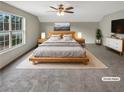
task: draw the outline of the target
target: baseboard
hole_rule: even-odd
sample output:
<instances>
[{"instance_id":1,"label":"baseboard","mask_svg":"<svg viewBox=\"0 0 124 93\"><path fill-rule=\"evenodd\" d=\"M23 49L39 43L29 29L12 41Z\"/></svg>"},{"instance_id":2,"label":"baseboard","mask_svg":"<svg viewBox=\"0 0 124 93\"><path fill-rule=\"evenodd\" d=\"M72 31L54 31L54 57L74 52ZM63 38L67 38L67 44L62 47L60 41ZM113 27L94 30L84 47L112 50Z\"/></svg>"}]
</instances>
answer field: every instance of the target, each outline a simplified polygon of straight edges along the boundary
<instances>
[{"instance_id":1,"label":"baseboard","mask_svg":"<svg viewBox=\"0 0 124 93\"><path fill-rule=\"evenodd\" d=\"M4 69L9 65L13 63L13 62L17 60L21 57L26 54L30 51L36 48L38 46L34 46L34 47L28 50L24 53L19 56L15 59L10 62L4 66L0 68L0 69Z\"/></svg>"}]
</instances>

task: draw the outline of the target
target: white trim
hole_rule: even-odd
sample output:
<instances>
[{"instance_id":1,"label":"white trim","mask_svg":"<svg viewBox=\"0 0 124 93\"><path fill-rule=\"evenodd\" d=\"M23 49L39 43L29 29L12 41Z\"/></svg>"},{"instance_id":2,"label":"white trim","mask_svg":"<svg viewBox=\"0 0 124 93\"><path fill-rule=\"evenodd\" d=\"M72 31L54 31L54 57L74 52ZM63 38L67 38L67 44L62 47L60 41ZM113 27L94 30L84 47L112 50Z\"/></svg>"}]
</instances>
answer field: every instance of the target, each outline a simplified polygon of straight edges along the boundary
<instances>
[{"instance_id":1,"label":"white trim","mask_svg":"<svg viewBox=\"0 0 124 93\"><path fill-rule=\"evenodd\" d=\"M26 44L21 44L17 45L12 47L13 48L8 48L0 51L0 55L11 51L15 49L25 45Z\"/></svg>"},{"instance_id":2,"label":"white trim","mask_svg":"<svg viewBox=\"0 0 124 93\"><path fill-rule=\"evenodd\" d=\"M25 45L26 43L26 21L25 17L22 21L23 34L23 37L21 37L25 39L22 39L22 41Z\"/></svg>"},{"instance_id":3,"label":"white trim","mask_svg":"<svg viewBox=\"0 0 124 93\"><path fill-rule=\"evenodd\" d=\"M25 38L25 34L27 33L25 31L27 30L25 28L26 25L25 25L25 17L19 16L12 13L4 12L4 11L0 11L0 13L6 14L5 15L3 15L3 31L1 30L2 32L8 32L9 33L9 48L5 48L6 49L0 50L0 54L5 53L6 51L9 51L9 50L13 49L21 45L23 45L27 43L25 42L26 40L25 40L26 38ZM11 20L11 16L20 17L22 18L22 24L21 25L22 25L22 30L21 30L21 33L22 33L22 43L21 44L17 44L17 41L16 41L16 45L15 46L12 46L12 32L18 32L19 30L16 30L16 26L15 26L15 30L14 31L12 30L11 25L12 25L12 20ZM4 30L4 16L7 15L9 16L9 22L8 22L9 23L9 30L6 31L6 30ZM15 19L15 24L16 24L16 19ZM5 41L5 36L4 36L4 41ZM5 44L4 44L4 47L5 47ZM17 38L17 36L16 37ZM4 43L5 43L5 42Z\"/></svg>"},{"instance_id":4,"label":"white trim","mask_svg":"<svg viewBox=\"0 0 124 93\"><path fill-rule=\"evenodd\" d=\"M11 24L10 23L9 25L9 29L10 27L9 32L9 48L13 47L12 46L11 35L12 37L11 31L10 33L11 28ZM11 23L11 18L10 20L11 15L9 15L9 22Z\"/></svg>"},{"instance_id":5,"label":"white trim","mask_svg":"<svg viewBox=\"0 0 124 93\"><path fill-rule=\"evenodd\" d=\"M24 18L24 17L16 14L4 11L0 10L0 12L3 12L7 14L20 17Z\"/></svg>"}]
</instances>

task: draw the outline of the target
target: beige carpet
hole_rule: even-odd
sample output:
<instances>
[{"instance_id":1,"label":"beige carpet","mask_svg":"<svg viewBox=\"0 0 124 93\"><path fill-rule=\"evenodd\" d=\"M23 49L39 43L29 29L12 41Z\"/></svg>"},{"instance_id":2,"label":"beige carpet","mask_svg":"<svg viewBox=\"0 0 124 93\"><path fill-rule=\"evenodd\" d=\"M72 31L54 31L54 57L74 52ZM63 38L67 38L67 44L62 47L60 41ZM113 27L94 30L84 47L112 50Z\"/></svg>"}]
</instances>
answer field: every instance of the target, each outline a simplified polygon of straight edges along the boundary
<instances>
[{"instance_id":1,"label":"beige carpet","mask_svg":"<svg viewBox=\"0 0 124 93\"><path fill-rule=\"evenodd\" d=\"M19 69L102 69L109 68L105 65L91 53L87 50L87 56L88 56L90 60L88 65L84 65L83 63L41 63L34 65L30 62L29 63L29 58L31 55L32 51L26 55L22 58L20 60L20 64L18 64L16 68Z\"/></svg>"}]
</instances>

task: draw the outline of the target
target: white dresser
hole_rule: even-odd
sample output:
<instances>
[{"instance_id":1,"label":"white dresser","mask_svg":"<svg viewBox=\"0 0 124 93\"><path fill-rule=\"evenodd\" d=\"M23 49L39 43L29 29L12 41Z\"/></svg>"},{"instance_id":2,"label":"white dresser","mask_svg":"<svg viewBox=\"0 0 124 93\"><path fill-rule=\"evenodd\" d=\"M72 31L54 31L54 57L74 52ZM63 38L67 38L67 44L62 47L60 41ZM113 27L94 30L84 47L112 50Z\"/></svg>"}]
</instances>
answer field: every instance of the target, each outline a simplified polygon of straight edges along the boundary
<instances>
[{"instance_id":1,"label":"white dresser","mask_svg":"<svg viewBox=\"0 0 124 93\"><path fill-rule=\"evenodd\" d=\"M113 49L121 53L119 54L122 55L124 51L124 40L120 39L113 38L107 37L105 42L105 46Z\"/></svg>"}]
</instances>

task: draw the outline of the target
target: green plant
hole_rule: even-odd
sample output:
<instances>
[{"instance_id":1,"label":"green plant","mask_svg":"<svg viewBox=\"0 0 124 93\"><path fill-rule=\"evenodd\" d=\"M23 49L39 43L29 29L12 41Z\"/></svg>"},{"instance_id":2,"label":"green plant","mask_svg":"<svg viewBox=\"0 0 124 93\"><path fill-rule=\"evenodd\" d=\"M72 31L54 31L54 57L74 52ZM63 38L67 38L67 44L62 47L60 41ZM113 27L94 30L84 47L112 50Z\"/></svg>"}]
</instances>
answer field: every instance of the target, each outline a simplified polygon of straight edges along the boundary
<instances>
[{"instance_id":1,"label":"green plant","mask_svg":"<svg viewBox=\"0 0 124 93\"><path fill-rule=\"evenodd\" d=\"M96 39L98 39L98 40L102 38L102 33L100 29L97 29L96 32Z\"/></svg>"}]
</instances>

